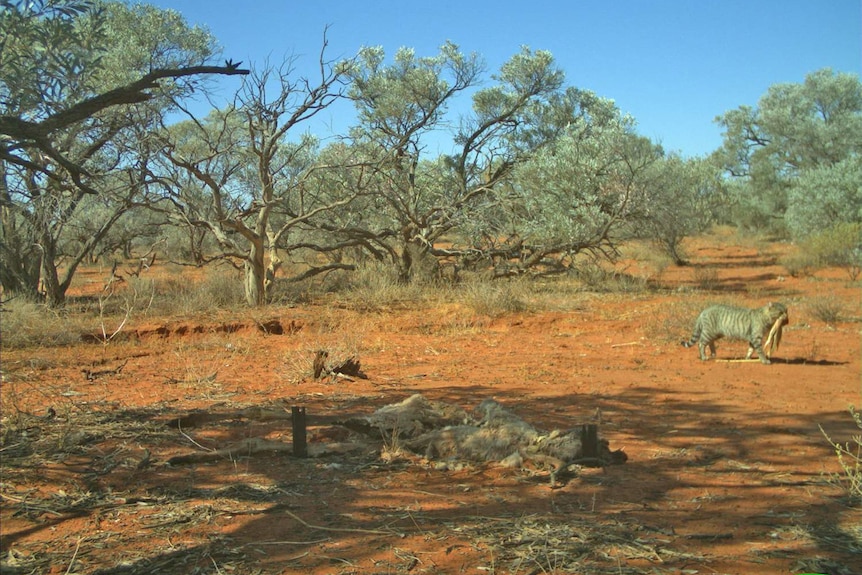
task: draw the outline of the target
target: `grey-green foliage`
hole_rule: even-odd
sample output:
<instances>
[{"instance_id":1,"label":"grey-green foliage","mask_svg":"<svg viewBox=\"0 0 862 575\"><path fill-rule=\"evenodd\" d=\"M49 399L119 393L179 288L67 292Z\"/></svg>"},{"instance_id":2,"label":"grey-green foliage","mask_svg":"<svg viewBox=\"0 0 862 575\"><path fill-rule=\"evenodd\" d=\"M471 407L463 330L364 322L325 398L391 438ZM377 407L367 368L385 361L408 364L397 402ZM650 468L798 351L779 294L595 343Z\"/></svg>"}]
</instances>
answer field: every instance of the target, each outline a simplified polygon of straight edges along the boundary
<instances>
[{"instance_id":1,"label":"grey-green foliage","mask_svg":"<svg viewBox=\"0 0 862 575\"><path fill-rule=\"evenodd\" d=\"M821 231L840 223L862 222L862 156L855 155L835 163L815 167L802 172L788 189L788 206L786 217L788 227L795 238L802 238Z\"/></svg>"},{"instance_id":2,"label":"grey-green foliage","mask_svg":"<svg viewBox=\"0 0 862 575\"><path fill-rule=\"evenodd\" d=\"M738 222L752 226L784 230L786 213L807 208L791 205L801 200L809 207L818 203L820 193L812 188L811 179L822 180L833 167L843 171L847 166L841 163L862 154L862 86L857 75L822 69L808 75L803 83L772 85L760 100L757 107L742 106L717 118L717 122L725 129L723 146L715 155L731 176L742 179L746 185L740 189L737 214ZM798 218L792 231L796 236L801 232ZM793 192L794 187L801 184L803 189ZM845 178L834 172L831 177Z\"/></svg>"},{"instance_id":3,"label":"grey-green foliage","mask_svg":"<svg viewBox=\"0 0 862 575\"><path fill-rule=\"evenodd\" d=\"M144 255L155 246L160 246L160 259L164 258L167 246L162 243L165 221L157 213L144 206L136 206L124 211L106 233L102 234L101 241L90 252L88 258L90 262L100 261L107 263L119 258L128 259ZM88 195L83 198L75 212L62 229L59 244L59 254L69 259L81 252L88 240L98 233L103 223L118 208L114 203L116 198L108 194L98 196Z\"/></svg>"},{"instance_id":4,"label":"grey-green foliage","mask_svg":"<svg viewBox=\"0 0 862 575\"><path fill-rule=\"evenodd\" d=\"M88 0L37 0L4 3L0 15L0 94L3 114L16 114L30 120L45 117L71 97L92 88L94 84L92 69L99 59L104 49L104 11Z\"/></svg>"},{"instance_id":5,"label":"grey-green foliage","mask_svg":"<svg viewBox=\"0 0 862 575\"><path fill-rule=\"evenodd\" d=\"M447 42L434 57L418 57L412 49L400 49L389 64L381 48L365 48L352 72L351 96L357 105L359 124L352 130L353 144L367 159L360 169L369 175L362 179L362 215L345 234L375 258L388 260L397 267L402 281L413 279L418 264L454 252L463 253L465 246L456 246L444 252L434 246L445 237L451 240L463 237L464 228L489 206L497 189L504 188L514 166L528 155L522 144L533 108L557 93L564 79L550 53L523 48L500 68L495 84L472 93L472 113L458 118L448 116L449 108L459 95L479 86L484 65L476 54L462 54L456 45ZM433 153L432 145L451 149L440 156Z\"/></svg>"},{"instance_id":6,"label":"grey-green foliage","mask_svg":"<svg viewBox=\"0 0 862 575\"><path fill-rule=\"evenodd\" d=\"M681 248L682 239L701 232L716 221L716 213L722 199L719 172L713 163L704 158L684 158L675 154L668 154L653 165L645 180L649 200L644 211L638 218L631 219L632 234L651 241L670 257L675 264L680 265L687 263Z\"/></svg>"},{"instance_id":7,"label":"grey-green foliage","mask_svg":"<svg viewBox=\"0 0 862 575\"><path fill-rule=\"evenodd\" d=\"M124 213L144 201L146 167L153 153L146 132L175 99L184 97L199 83L192 76L164 77L161 83L138 88L132 83L155 71L199 63L214 54L215 44L207 32L189 28L178 14L147 6L130 6L124 3L81 0L40 0L4 3L0 18L0 130L2 193L5 208L2 221L3 245L30 246L24 251L3 250L3 267L14 271L1 277L4 288L35 294L41 278L49 304L61 305L78 265L90 254ZM65 229L82 206L99 203L99 221L89 221L94 232L84 240L64 245ZM21 264L23 259L40 262L35 268Z\"/></svg>"},{"instance_id":8,"label":"grey-green foliage","mask_svg":"<svg viewBox=\"0 0 862 575\"><path fill-rule=\"evenodd\" d=\"M39 0L34 2L5 3L0 11L0 115L18 120L31 121L43 120L72 94L92 83L88 71L100 55L102 36L100 22L102 13L94 9L92 2ZM11 161L17 159L26 165L37 167L38 156L33 157L26 148L11 138L0 134L0 197L4 206L0 228L0 282L6 291L36 296L43 256L41 232L55 216L63 213L62 197L52 198L40 193L43 178L38 169L17 168ZM86 26L81 23L89 11L90 17Z\"/></svg>"},{"instance_id":9,"label":"grey-green foliage","mask_svg":"<svg viewBox=\"0 0 862 575\"><path fill-rule=\"evenodd\" d=\"M33 122L44 119L96 95L138 79L154 69L198 65L218 52L215 41L207 31L197 27L189 27L177 12L149 6L91 0L36 0L5 3L0 15L0 86L2 114ZM189 93L200 80L188 77L176 80L164 79L159 93L176 97ZM100 120L117 121L123 110L113 110L82 117L93 127L107 128ZM90 140L97 140L101 133L89 134Z\"/></svg>"},{"instance_id":10,"label":"grey-green foliage","mask_svg":"<svg viewBox=\"0 0 862 575\"><path fill-rule=\"evenodd\" d=\"M619 238L628 223L644 214L648 198L647 178L653 166L661 157L661 148L635 133L634 119L620 112L612 101L600 98L589 92L569 90L569 101L578 104L569 110L567 123L552 143L536 151L528 161L517 168L511 193L505 199L506 226L498 231L508 233L507 249L499 251L501 256L507 256L509 268L497 273L522 273L526 268L542 265L559 269L576 254L586 252L603 257L614 257ZM514 254L521 254L516 264L512 259Z\"/></svg>"}]
</instances>

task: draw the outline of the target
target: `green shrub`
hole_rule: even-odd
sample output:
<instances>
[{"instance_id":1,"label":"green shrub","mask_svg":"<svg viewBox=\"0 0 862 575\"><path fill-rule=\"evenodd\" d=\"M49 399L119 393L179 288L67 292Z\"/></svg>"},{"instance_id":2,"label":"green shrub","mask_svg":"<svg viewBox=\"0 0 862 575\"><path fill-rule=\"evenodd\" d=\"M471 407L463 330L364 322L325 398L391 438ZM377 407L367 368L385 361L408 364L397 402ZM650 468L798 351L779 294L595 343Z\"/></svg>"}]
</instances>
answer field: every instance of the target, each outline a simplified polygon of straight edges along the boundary
<instances>
[{"instance_id":1,"label":"green shrub","mask_svg":"<svg viewBox=\"0 0 862 575\"><path fill-rule=\"evenodd\" d=\"M793 277L805 277L812 276L820 266L818 260L809 253L797 252L781 257L779 262L786 270L789 275Z\"/></svg>"},{"instance_id":2,"label":"green shrub","mask_svg":"<svg viewBox=\"0 0 862 575\"><path fill-rule=\"evenodd\" d=\"M833 266L845 269L852 282L856 281L862 272L862 224L842 222L822 232L810 236L801 243L798 256L798 262L803 262L808 269L816 269L829 266ZM793 275L791 269L787 269Z\"/></svg>"}]
</instances>

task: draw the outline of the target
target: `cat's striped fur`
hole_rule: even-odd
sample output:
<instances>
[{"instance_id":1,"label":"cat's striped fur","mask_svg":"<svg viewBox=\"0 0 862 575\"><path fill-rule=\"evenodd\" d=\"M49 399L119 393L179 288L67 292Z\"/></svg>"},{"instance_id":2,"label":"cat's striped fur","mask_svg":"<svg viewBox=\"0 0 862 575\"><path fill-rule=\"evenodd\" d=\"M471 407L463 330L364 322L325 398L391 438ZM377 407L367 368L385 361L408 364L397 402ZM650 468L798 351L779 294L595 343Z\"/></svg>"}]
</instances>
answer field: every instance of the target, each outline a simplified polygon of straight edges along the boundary
<instances>
[{"instance_id":1,"label":"cat's striped fur","mask_svg":"<svg viewBox=\"0 0 862 575\"><path fill-rule=\"evenodd\" d=\"M750 358L752 353L756 351L761 362L765 364L770 364L769 353L764 352L763 345L764 337L780 319L780 327L789 323L787 308L782 304L773 302L756 309L751 309L722 305L714 305L703 310L697 318L691 340L681 342L683 346L690 347L697 343L701 360L708 360L704 350L708 346L713 358L716 354L715 341L723 337L747 340L750 346L746 358ZM780 339L780 329L777 337Z\"/></svg>"}]
</instances>

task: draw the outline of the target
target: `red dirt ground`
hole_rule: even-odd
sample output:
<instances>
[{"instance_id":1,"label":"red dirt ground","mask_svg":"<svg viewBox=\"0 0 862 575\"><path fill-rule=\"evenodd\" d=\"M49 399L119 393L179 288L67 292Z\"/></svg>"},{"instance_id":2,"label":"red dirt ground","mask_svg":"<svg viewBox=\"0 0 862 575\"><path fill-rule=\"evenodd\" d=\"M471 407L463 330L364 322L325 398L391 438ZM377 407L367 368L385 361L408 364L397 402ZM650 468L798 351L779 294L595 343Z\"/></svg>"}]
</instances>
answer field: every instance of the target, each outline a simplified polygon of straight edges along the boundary
<instances>
[{"instance_id":1,"label":"red dirt ground","mask_svg":"<svg viewBox=\"0 0 862 575\"><path fill-rule=\"evenodd\" d=\"M628 294L572 293L570 300L535 311L486 318L456 302L431 308L360 311L324 305L280 306L244 314L133 320L112 343L3 351L1 515L2 573L725 573L729 574L862 573L862 513L827 476L841 469L819 426L842 444L858 433L847 407L860 404L860 288L835 269L810 278L790 278L775 261L777 247L706 246L704 241L689 247L695 265L662 272L660 289ZM240 410L258 405L288 415L291 406L306 406L312 450L346 440L349 433L334 421L402 400L415 392L470 409L491 397L541 429L567 429L585 422L599 422L600 435L629 455L625 464L580 471L553 490L543 469L514 470L491 466L443 466L387 448L300 459L281 453L228 458L212 463L168 464L168 459L254 437L291 442L290 419L258 417ZM699 307L718 300L756 306L775 300L789 304L791 322L772 364L697 360L697 350L681 348ZM316 381L307 375L315 349L358 353L368 379ZM827 295L844 303L846 319L829 326L814 316L810 304ZM694 278L703 269L715 269L718 282L714 291L696 290ZM744 342L719 341L719 360L744 357ZM258 324L272 320L282 334L265 333Z\"/></svg>"}]
</instances>

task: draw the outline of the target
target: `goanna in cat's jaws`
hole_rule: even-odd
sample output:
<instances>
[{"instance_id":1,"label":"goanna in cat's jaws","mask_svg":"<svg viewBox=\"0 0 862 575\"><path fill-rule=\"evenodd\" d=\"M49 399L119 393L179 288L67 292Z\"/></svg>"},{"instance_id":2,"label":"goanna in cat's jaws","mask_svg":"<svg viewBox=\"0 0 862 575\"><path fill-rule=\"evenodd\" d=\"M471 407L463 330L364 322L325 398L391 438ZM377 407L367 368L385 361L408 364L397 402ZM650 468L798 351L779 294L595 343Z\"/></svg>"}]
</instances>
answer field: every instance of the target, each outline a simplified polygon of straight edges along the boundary
<instances>
[{"instance_id":1,"label":"goanna in cat's jaws","mask_svg":"<svg viewBox=\"0 0 862 575\"><path fill-rule=\"evenodd\" d=\"M714 305L703 310L697 318L691 340L681 342L684 347L692 347L697 341L701 360L708 360L704 349L709 346L712 358L716 355L715 341L723 337L747 340L750 346L746 358L750 358L755 350L761 362L765 364L771 363L763 348L764 337L779 320L781 320L777 327L775 341L770 348L776 348L781 336L781 328L789 322L786 305L772 302L760 308L752 309L742 308L725 305Z\"/></svg>"}]
</instances>

